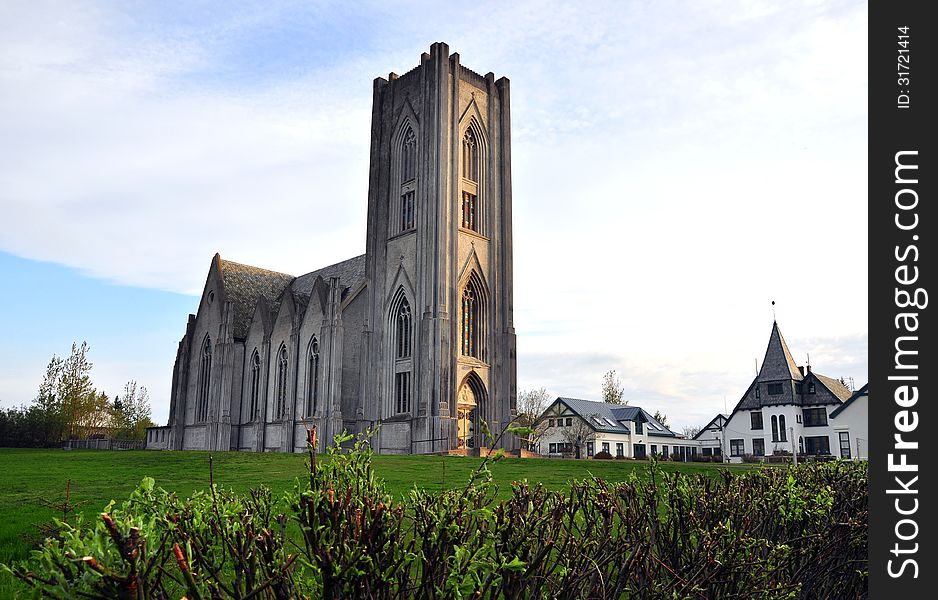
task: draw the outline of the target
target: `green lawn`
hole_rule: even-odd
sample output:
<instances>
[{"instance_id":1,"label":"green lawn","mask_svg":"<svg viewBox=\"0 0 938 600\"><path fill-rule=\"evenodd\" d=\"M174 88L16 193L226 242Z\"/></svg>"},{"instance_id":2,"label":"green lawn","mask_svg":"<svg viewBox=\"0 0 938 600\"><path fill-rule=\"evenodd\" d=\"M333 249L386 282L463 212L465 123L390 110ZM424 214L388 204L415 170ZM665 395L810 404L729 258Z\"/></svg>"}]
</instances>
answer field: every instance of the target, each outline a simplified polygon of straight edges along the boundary
<instances>
[{"instance_id":1,"label":"green lawn","mask_svg":"<svg viewBox=\"0 0 938 600\"><path fill-rule=\"evenodd\" d=\"M72 501L85 502L81 509L86 518L95 518L109 500L124 500L145 475L153 477L159 486L184 496L209 486L209 455L214 456L215 483L241 492L263 484L278 493L292 487L296 478L305 475L307 455L303 454L216 452L184 452L0 449L0 564L20 560L28 556L29 546L19 537L35 523L50 520L54 511L39 505L39 498L63 499L67 480L71 480ZM610 481L620 481L635 473L642 476L648 463L636 461L587 461L532 459L505 459L491 467L502 496L507 496L512 481L526 479L556 489L563 489L571 479L581 479L591 474ZM427 490L458 487L464 484L482 459L457 457L407 456L374 456L375 469L395 495L405 494L416 485ZM662 469L715 474L723 465L692 463L662 463ZM0 581L0 596L4 593L5 582Z\"/></svg>"}]
</instances>

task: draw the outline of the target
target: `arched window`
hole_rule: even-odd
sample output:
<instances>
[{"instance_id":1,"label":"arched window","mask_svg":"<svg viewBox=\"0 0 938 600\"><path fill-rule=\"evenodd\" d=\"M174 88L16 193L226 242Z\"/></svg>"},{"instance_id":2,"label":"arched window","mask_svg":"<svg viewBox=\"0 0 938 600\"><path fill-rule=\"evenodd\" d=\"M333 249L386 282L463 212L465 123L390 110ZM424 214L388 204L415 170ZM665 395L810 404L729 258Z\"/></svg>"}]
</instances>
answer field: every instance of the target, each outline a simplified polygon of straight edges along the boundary
<instances>
[{"instance_id":1,"label":"arched window","mask_svg":"<svg viewBox=\"0 0 938 600\"><path fill-rule=\"evenodd\" d=\"M275 415L278 420L284 418L287 396L287 378L288 356L287 351L285 346L281 346L278 355L277 387L276 392L276 404Z\"/></svg>"},{"instance_id":2,"label":"arched window","mask_svg":"<svg viewBox=\"0 0 938 600\"><path fill-rule=\"evenodd\" d=\"M776 415L772 415L771 419L772 439L773 442L779 442L778 431L778 420Z\"/></svg>"},{"instance_id":3,"label":"arched window","mask_svg":"<svg viewBox=\"0 0 938 600\"><path fill-rule=\"evenodd\" d=\"M198 384L198 392L196 422L202 422L207 421L209 396L211 380L212 354L212 347L210 337L206 335L202 348Z\"/></svg>"},{"instance_id":4,"label":"arched window","mask_svg":"<svg viewBox=\"0 0 938 600\"><path fill-rule=\"evenodd\" d=\"M414 230L416 226L416 202L417 180L416 173L417 151L417 140L414 131L409 122L405 122L396 139L396 144L397 168L400 179L400 188L389 216L389 235L393 236Z\"/></svg>"},{"instance_id":5,"label":"arched window","mask_svg":"<svg viewBox=\"0 0 938 600\"><path fill-rule=\"evenodd\" d=\"M402 138L401 155L401 182L402 184L412 180L416 177L416 137L412 129L408 127Z\"/></svg>"},{"instance_id":6,"label":"arched window","mask_svg":"<svg viewBox=\"0 0 938 600\"><path fill-rule=\"evenodd\" d=\"M799 436L799 454L804 454L805 450L804 442L804 438L801 436Z\"/></svg>"},{"instance_id":7,"label":"arched window","mask_svg":"<svg viewBox=\"0 0 938 600\"><path fill-rule=\"evenodd\" d=\"M474 272L467 282L462 294L460 315L461 329L461 351L463 355L483 360L485 356L485 350L484 346L485 338L484 334L485 298L483 289L477 275Z\"/></svg>"},{"instance_id":8,"label":"arched window","mask_svg":"<svg viewBox=\"0 0 938 600\"><path fill-rule=\"evenodd\" d=\"M462 174L463 180L461 192L461 219L460 224L462 228L481 233L481 203L479 198L481 163L481 149L477 132L471 124L464 134L462 144Z\"/></svg>"},{"instance_id":9,"label":"arched window","mask_svg":"<svg viewBox=\"0 0 938 600\"><path fill-rule=\"evenodd\" d=\"M390 414L398 414L411 412L413 380L413 319L411 307L403 287L399 287L390 306L388 324L392 380L391 385L392 395L389 410Z\"/></svg>"},{"instance_id":10,"label":"arched window","mask_svg":"<svg viewBox=\"0 0 938 600\"><path fill-rule=\"evenodd\" d=\"M309 346L307 377L307 416L314 416L318 406L319 384L320 360L319 346L316 338L314 335Z\"/></svg>"},{"instance_id":11,"label":"arched window","mask_svg":"<svg viewBox=\"0 0 938 600\"><path fill-rule=\"evenodd\" d=\"M787 432L784 415L779 415L779 427L780 441L784 442L787 441Z\"/></svg>"},{"instance_id":12,"label":"arched window","mask_svg":"<svg viewBox=\"0 0 938 600\"><path fill-rule=\"evenodd\" d=\"M249 420L255 420L257 416L259 391L260 389L260 359L257 351L255 348L251 360L250 409Z\"/></svg>"},{"instance_id":13,"label":"arched window","mask_svg":"<svg viewBox=\"0 0 938 600\"><path fill-rule=\"evenodd\" d=\"M472 127L469 127L464 134L462 142L462 176L470 181L479 182L479 146L475 131Z\"/></svg>"},{"instance_id":14,"label":"arched window","mask_svg":"<svg viewBox=\"0 0 938 600\"><path fill-rule=\"evenodd\" d=\"M410 305L405 297L401 299L398 309L396 322L397 354L397 358L411 358L412 332L412 318Z\"/></svg>"}]
</instances>

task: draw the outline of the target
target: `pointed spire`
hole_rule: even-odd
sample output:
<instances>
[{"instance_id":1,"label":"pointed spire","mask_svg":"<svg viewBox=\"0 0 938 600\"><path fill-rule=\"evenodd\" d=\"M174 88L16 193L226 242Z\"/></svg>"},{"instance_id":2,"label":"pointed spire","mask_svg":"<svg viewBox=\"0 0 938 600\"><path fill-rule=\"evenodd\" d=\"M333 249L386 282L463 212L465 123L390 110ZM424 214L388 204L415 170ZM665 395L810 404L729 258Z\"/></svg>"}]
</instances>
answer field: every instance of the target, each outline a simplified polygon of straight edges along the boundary
<instances>
[{"instance_id":1,"label":"pointed spire","mask_svg":"<svg viewBox=\"0 0 938 600\"><path fill-rule=\"evenodd\" d=\"M758 377L758 381L775 381L787 379L799 380L803 378L791 354L778 326L777 322L773 321L773 325L764 360Z\"/></svg>"}]
</instances>

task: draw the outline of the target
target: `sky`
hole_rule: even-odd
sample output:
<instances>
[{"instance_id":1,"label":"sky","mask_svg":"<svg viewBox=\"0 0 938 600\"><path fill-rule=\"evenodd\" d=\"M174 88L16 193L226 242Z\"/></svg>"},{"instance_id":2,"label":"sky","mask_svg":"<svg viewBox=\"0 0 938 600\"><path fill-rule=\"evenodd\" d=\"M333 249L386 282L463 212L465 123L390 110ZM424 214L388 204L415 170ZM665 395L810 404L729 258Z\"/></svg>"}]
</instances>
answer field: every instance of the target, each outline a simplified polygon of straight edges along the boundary
<instances>
[{"instance_id":1,"label":"sky","mask_svg":"<svg viewBox=\"0 0 938 600\"><path fill-rule=\"evenodd\" d=\"M158 424L167 419L173 360L189 313L195 311L212 255L297 275L364 253L372 79L410 70L434 41L445 41L469 69L511 79L515 301L519 390L544 387L552 395L599 399L603 373L615 369L631 404L666 413L675 429L702 424L737 403L760 365L775 317L797 362L827 375L866 384L868 367L867 188L867 3L852 1L475 2L461 5L435 2L54 2L6 0L0 8L0 408L30 403L52 355L67 355L73 342L89 341L94 385L113 395L131 378L148 388Z\"/></svg>"}]
</instances>

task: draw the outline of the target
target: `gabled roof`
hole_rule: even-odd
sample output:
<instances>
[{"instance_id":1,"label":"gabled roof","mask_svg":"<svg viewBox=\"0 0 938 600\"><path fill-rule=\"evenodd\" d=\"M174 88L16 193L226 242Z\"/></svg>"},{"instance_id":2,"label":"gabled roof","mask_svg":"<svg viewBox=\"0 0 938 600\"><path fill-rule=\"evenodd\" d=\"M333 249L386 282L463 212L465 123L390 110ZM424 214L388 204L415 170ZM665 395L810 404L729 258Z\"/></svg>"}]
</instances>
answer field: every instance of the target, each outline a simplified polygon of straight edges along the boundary
<instances>
[{"instance_id":1,"label":"gabled roof","mask_svg":"<svg viewBox=\"0 0 938 600\"><path fill-rule=\"evenodd\" d=\"M625 406L565 397L558 397L551 406L559 402L564 404L572 411L583 419L594 431L614 433L629 433L629 427L625 425L620 421L630 421L650 423L657 429L646 427L645 431L647 435L655 436L676 437L675 433L670 430L642 408L635 406ZM597 416L599 423L592 418Z\"/></svg>"},{"instance_id":2,"label":"gabled roof","mask_svg":"<svg viewBox=\"0 0 938 600\"><path fill-rule=\"evenodd\" d=\"M852 396L851 391L838 379L829 377L816 373L812 373L817 380L822 384L841 401L845 401Z\"/></svg>"},{"instance_id":3,"label":"gabled roof","mask_svg":"<svg viewBox=\"0 0 938 600\"><path fill-rule=\"evenodd\" d=\"M795 381L804 379L792 356L776 322L773 325L764 359L758 377L759 382L790 379Z\"/></svg>"},{"instance_id":4,"label":"gabled roof","mask_svg":"<svg viewBox=\"0 0 938 600\"><path fill-rule=\"evenodd\" d=\"M868 382L855 392L840 406L833 410L830 414L830 418L834 418L842 412L859 397L868 396Z\"/></svg>"},{"instance_id":5,"label":"gabled roof","mask_svg":"<svg viewBox=\"0 0 938 600\"><path fill-rule=\"evenodd\" d=\"M697 439L704 433L712 426L715 425L721 429L725 425L728 420L728 416L721 414L723 413L718 413L715 417L702 428L700 430L692 439Z\"/></svg>"},{"instance_id":6,"label":"gabled roof","mask_svg":"<svg viewBox=\"0 0 938 600\"><path fill-rule=\"evenodd\" d=\"M246 338L258 299L262 296L269 299L277 298L295 277L290 275L221 259L217 253L215 257L218 262L225 293L226 300L232 303L233 311L233 337L240 339Z\"/></svg>"}]
</instances>

